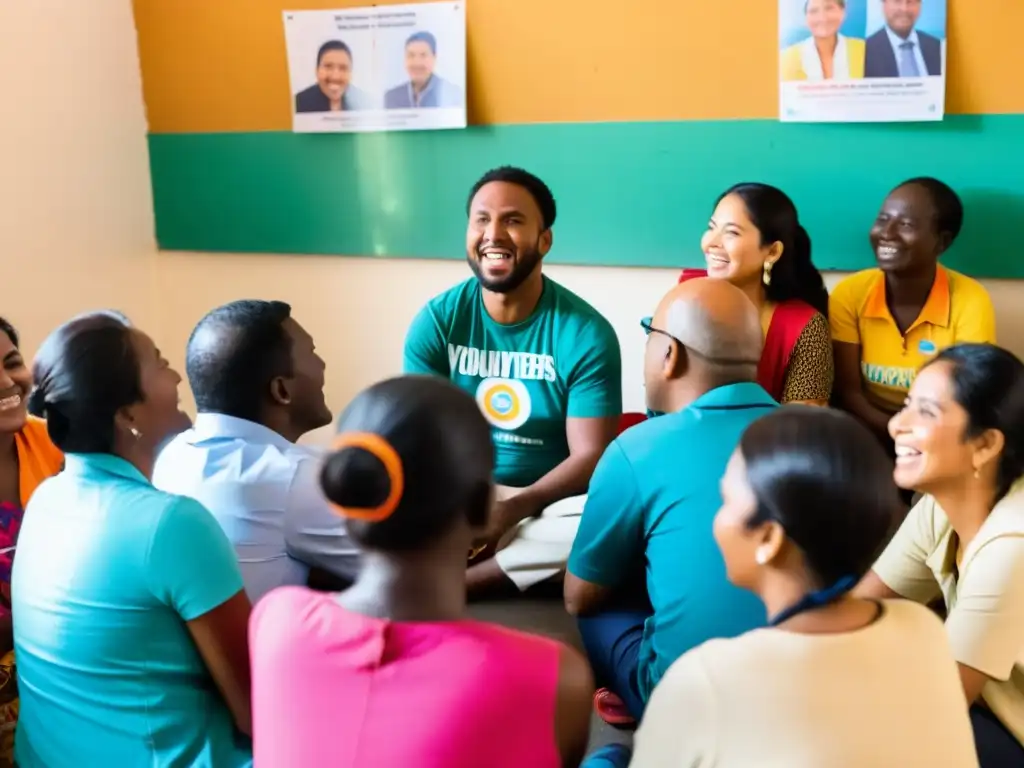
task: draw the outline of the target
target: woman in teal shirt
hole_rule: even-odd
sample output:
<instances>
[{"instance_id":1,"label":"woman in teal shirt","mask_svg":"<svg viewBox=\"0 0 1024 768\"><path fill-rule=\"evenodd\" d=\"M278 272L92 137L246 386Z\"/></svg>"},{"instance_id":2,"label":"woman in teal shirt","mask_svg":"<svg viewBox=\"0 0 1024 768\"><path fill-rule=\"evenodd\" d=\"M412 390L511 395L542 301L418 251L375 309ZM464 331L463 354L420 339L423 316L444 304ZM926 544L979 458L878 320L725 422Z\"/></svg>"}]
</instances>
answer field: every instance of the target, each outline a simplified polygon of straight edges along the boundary
<instances>
[{"instance_id":1,"label":"woman in teal shirt","mask_svg":"<svg viewBox=\"0 0 1024 768\"><path fill-rule=\"evenodd\" d=\"M42 484L28 503L13 572L12 595L21 702L14 757L21 768L105 766L237 768L251 765L247 624L250 608L232 547L210 513L195 501L157 491L149 481L158 447L189 423L177 404L180 376L168 366L151 339L114 313L95 313L74 318L51 334L37 355L30 409L46 418L51 439L66 455L65 471Z\"/></svg>"}]
</instances>

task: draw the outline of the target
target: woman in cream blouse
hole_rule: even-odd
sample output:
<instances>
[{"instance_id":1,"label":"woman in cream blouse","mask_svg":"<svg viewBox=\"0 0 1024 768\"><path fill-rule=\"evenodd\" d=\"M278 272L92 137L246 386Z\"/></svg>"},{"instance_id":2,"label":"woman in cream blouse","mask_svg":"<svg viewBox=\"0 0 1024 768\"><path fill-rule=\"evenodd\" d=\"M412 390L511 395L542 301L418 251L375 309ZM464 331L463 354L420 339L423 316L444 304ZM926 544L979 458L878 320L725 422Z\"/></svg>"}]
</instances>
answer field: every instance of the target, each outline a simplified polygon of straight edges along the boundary
<instances>
[{"instance_id":1,"label":"woman in cream blouse","mask_svg":"<svg viewBox=\"0 0 1024 768\"><path fill-rule=\"evenodd\" d=\"M805 13L810 37L783 50L781 61L781 76L783 81L834 79L839 80L863 78L865 63L865 40L849 38L839 33L846 16L846 0L806 0Z\"/></svg>"}]
</instances>

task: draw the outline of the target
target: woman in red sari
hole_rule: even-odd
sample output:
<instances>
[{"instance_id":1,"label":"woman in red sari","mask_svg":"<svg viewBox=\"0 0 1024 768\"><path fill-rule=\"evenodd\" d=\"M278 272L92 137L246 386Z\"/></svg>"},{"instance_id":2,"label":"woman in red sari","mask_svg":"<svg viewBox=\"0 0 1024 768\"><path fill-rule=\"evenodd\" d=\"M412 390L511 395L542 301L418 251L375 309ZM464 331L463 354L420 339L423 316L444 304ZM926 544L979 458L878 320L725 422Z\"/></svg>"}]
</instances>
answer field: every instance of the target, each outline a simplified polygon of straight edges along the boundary
<instances>
[{"instance_id":1,"label":"woman in red sari","mask_svg":"<svg viewBox=\"0 0 1024 768\"><path fill-rule=\"evenodd\" d=\"M826 406L830 400L834 376L832 347L827 317L828 295L821 275L811 260L811 241L798 219L797 209L791 199L778 188L758 183L742 183L731 187L719 197L702 242L707 270L684 269L679 281L704 276L727 280L743 290L760 311L765 343L758 371L758 382L780 403L799 402Z\"/></svg>"}]
</instances>

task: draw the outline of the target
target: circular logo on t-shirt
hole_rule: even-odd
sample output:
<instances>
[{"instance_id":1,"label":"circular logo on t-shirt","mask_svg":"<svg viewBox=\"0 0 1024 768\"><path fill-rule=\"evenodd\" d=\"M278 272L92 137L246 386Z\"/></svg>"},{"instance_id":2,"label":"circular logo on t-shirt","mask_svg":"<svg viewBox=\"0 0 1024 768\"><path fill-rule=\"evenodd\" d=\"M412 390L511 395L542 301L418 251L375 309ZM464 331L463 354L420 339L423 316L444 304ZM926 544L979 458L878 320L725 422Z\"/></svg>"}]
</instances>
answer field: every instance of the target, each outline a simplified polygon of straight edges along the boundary
<instances>
[{"instance_id":1,"label":"circular logo on t-shirt","mask_svg":"<svg viewBox=\"0 0 1024 768\"><path fill-rule=\"evenodd\" d=\"M489 378L482 381L477 389L476 400L484 415L492 425L505 430L515 430L522 426L530 418L531 406L529 394L525 385L520 380L501 378Z\"/></svg>"},{"instance_id":2,"label":"circular logo on t-shirt","mask_svg":"<svg viewBox=\"0 0 1024 768\"><path fill-rule=\"evenodd\" d=\"M919 342L918 348L920 353L924 355L934 355L937 351L937 347L935 343L928 339L924 339Z\"/></svg>"}]
</instances>

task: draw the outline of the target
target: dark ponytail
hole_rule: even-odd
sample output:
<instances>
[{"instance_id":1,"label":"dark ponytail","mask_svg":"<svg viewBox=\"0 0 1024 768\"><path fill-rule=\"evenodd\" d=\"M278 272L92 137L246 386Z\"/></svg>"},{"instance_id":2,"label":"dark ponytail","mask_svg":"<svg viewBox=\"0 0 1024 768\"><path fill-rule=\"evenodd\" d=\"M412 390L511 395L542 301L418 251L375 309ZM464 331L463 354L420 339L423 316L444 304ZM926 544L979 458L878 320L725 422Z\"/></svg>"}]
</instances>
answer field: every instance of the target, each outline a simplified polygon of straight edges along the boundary
<instances>
[{"instance_id":1,"label":"dark ponytail","mask_svg":"<svg viewBox=\"0 0 1024 768\"><path fill-rule=\"evenodd\" d=\"M763 183L740 183L726 190L715 203L734 193L743 200L749 217L760 233L762 247L779 241L783 247L783 253L771 271L771 283L764 288L768 300L777 303L795 299L805 302L826 317L828 312L828 293L821 274L812 262L812 246L810 236L799 222L797 210L792 200L778 188Z\"/></svg>"},{"instance_id":2,"label":"dark ponytail","mask_svg":"<svg viewBox=\"0 0 1024 768\"><path fill-rule=\"evenodd\" d=\"M55 445L65 453L110 453L114 451L115 417L118 410L143 399L138 364L132 341L130 324L122 314L107 311L81 315L58 327L43 343L36 357L34 368L35 387L28 400L28 412L46 419L49 436Z\"/></svg>"}]
</instances>

